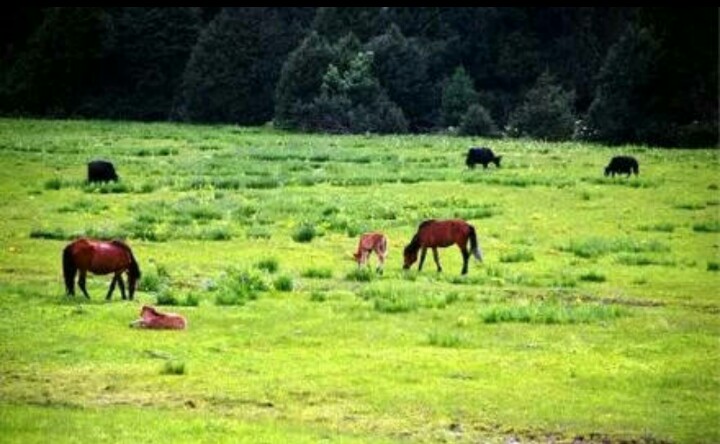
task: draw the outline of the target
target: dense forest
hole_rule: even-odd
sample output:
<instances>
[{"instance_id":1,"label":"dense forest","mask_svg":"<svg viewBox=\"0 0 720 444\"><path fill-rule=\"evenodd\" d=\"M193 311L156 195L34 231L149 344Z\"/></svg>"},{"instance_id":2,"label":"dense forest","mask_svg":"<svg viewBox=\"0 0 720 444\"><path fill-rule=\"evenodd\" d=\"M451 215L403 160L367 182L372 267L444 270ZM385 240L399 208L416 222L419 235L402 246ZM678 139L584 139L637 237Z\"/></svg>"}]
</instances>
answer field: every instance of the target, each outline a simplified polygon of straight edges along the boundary
<instances>
[{"instance_id":1,"label":"dense forest","mask_svg":"<svg viewBox=\"0 0 720 444\"><path fill-rule=\"evenodd\" d=\"M0 115L262 125L268 122L285 129L342 133L411 133L440 131L489 137L529 137L548 140L587 140L611 144L634 143L668 147L718 147L718 8L602 7L365 7L359 8L317 7L149 8L131 7L12 7L0 19Z\"/></svg>"}]
</instances>

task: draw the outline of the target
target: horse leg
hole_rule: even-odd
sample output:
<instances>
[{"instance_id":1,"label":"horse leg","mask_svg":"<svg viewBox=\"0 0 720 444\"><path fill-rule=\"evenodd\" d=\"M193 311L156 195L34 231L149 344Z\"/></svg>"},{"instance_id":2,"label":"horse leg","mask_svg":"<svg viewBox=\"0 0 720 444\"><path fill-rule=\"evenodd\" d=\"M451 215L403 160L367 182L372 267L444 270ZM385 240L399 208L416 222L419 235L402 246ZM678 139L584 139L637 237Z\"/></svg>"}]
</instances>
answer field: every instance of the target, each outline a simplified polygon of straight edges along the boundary
<instances>
[{"instance_id":1,"label":"horse leg","mask_svg":"<svg viewBox=\"0 0 720 444\"><path fill-rule=\"evenodd\" d=\"M378 265L375 272L381 275L383 274L384 260L384 255L381 251L376 251L376 253L378 260Z\"/></svg>"},{"instance_id":2,"label":"horse leg","mask_svg":"<svg viewBox=\"0 0 720 444\"><path fill-rule=\"evenodd\" d=\"M67 293L68 298L69 297L74 297L75 295L74 282L76 278L78 271L79 270L74 270L76 271L72 272L72 277L70 283L69 289Z\"/></svg>"},{"instance_id":3,"label":"horse leg","mask_svg":"<svg viewBox=\"0 0 720 444\"><path fill-rule=\"evenodd\" d=\"M442 268L440 264L439 259L438 251L436 247L433 247L432 249L433 253L433 257L437 267L437 271L440 272L442 272Z\"/></svg>"},{"instance_id":4,"label":"horse leg","mask_svg":"<svg viewBox=\"0 0 720 444\"><path fill-rule=\"evenodd\" d=\"M426 247L423 247L421 253L420 261L419 262L418 271L421 271L425 260L427 249Z\"/></svg>"},{"instance_id":5,"label":"horse leg","mask_svg":"<svg viewBox=\"0 0 720 444\"><path fill-rule=\"evenodd\" d=\"M118 283L120 290L122 299L125 300L127 299L125 291L125 288L121 273L118 273L117 276Z\"/></svg>"},{"instance_id":6,"label":"horse leg","mask_svg":"<svg viewBox=\"0 0 720 444\"><path fill-rule=\"evenodd\" d=\"M460 247L463 259L463 266L462 270L461 275L463 275L467 274L468 268L468 262L470 254L466 247L462 246Z\"/></svg>"},{"instance_id":7,"label":"horse leg","mask_svg":"<svg viewBox=\"0 0 720 444\"><path fill-rule=\"evenodd\" d=\"M119 275L115 274L111 282L106 298L107 301L111 300L111 296L115 288L116 284L118 280L118 276Z\"/></svg>"},{"instance_id":8,"label":"horse leg","mask_svg":"<svg viewBox=\"0 0 720 444\"><path fill-rule=\"evenodd\" d=\"M87 271L85 270L80 270L79 274L78 285L83 293L87 299L91 299L86 289L86 283Z\"/></svg>"}]
</instances>

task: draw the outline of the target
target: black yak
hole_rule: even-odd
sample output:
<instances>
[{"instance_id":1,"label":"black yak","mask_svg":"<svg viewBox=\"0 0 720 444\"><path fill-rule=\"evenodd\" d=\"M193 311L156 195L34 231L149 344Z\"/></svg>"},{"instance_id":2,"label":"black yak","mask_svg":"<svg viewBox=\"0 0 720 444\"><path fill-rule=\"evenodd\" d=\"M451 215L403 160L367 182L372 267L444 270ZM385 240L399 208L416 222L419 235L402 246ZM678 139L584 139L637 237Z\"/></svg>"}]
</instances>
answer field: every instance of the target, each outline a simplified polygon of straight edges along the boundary
<instances>
[{"instance_id":1,"label":"black yak","mask_svg":"<svg viewBox=\"0 0 720 444\"><path fill-rule=\"evenodd\" d=\"M88 176L87 178L88 182L99 182L118 181L119 179L114 167L111 162L100 160L96 160L88 163Z\"/></svg>"},{"instance_id":2,"label":"black yak","mask_svg":"<svg viewBox=\"0 0 720 444\"><path fill-rule=\"evenodd\" d=\"M493 152L490 148L484 147L473 147L468 150L466 158L466 165L470 168L474 168L476 163L482 164L485 169L491 161L493 163L497 166L495 167L500 167L500 162L503 156L495 156Z\"/></svg>"},{"instance_id":3,"label":"black yak","mask_svg":"<svg viewBox=\"0 0 720 444\"><path fill-rule=\"evenodd\" d=\"M605 176L612 175L613 178L615 174L627 174L629 178L633 173L638 176L639 172L639 166L637 160L630 156L615 156L605 168L604 173Z\"/></svg>"}]
</instances>

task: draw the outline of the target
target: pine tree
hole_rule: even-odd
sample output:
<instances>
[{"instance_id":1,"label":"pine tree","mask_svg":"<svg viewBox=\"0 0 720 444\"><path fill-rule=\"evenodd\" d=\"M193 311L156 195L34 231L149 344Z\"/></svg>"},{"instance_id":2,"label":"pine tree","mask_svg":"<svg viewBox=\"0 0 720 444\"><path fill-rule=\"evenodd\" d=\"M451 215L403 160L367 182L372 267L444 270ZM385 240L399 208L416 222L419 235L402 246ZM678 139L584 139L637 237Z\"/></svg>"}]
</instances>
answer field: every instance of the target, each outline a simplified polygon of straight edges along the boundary
<instances>
[{"instance_id":1,"label":"pine tree","mask_svg":"<svg viewBox=\"0 0 720 444\"><path fill-rule=\"evenodd\" d=\"M528 91L522 104L512 112L508 122L510 135L535 138L554 141L570 139L574 133L575 119L573 111L573 93L564 91L555 81L553 77L547 70L538 78L534 87Z\"/></svg>"},{"instance_id":2,"label":"pine tree","mask_svg":"<svg viewBox=\"0 0 720 444\"><path fill-rule=\"evenodd\" d=\"M308 109L310 120L307 125L310 129L346 133L374 132L379 133L402 133L407 131L407 123L401 110L391 101L373 73L373 53L369 51L358 51L345 70L331 63L323 78L320 96L316 98Z\"/></svg>"},{"instance_id":3,"label":"pine tree","mask_svg":"<svg viewBox=\"0 0 720 444\"><path fill-rule=\"evenodd\" d=\"M457 126L468 109L470 105L477 103L478 95L473 85L473 81L467 73L463 66L457 67L451 78L448 79L443 86L442 92L441 115L444 125L449 126Z\"/></svg>"},{"instance_id":4,"label":"pine tree","mask_svg":"<svg viewBox=\"0 0 720 444\"><path fill-rule=\"evenodd\" d=\"M201 25L201 17L199 8L150 8L128 7L119 9L115 15L113 39L115 43L109 60L105 65L102 86L94 92L92 101L84 105L96 115L127 119L152 120L165 120L169 118L175 97L181 82L182 71L180 67L185 66L199 34Z\"/></svg>"},{"instance_id":5,"label":"pine tree","mask_svg":"<svg viewBox=\"0 0 720 444\"><path fill-rule=\"evenodd\" d=\"M280 73L283 60L295 45L304 31L304 25L295 20L296 16L284 12L277 8L225 8L218 13L199 38L185 70L175 116L186 120L208 122L232 122L242 124L260 124L272 119L274 105L274 88Z\"/></svg>"},{"instance_id":6,"label":"pine tree","mask_svg":"<svg viewBox=\"0 0 720 444\"><path fill-rule=\"evenodd\" d=\"M588 111L587 122L588 130L586 137L592 140L597 140L609 143L636 143L643 140L641 133L648 130L648 127L662 122L654 123L650 116L653 97L650 90L657 65L659 46L647 29L637 29L631 25L620 39L609 51L600 73L595 97Z\"/></svg>"},{"instance_id":7,"label":"pine tree","mask_svg":"<svg viewBox=\"0 0 720 444\"><path fill-rule=\"evenodd\" d=\"M331 41L336 41L349 33L351 33L356 36L363 42L381 33L388 25L385 8L379 7L320 7L317 11L312 28L320 35Z\"/></svg>"},{"instance_id":8,"label":"pine tree","mask_svg":"<svg viewBox=\"0 0 720 444\"><path fill-rule=\"evenodd\" d=\"M6 74L2 88L3 109L16 112L40 115L68 116L76 111L89 85L99 82L102 63L105 56L111 24L109 17L102 8L59 7L45 9L43 21L30 37L25 49Z\"/></svg>"},{"instance_id":9,"label":"pine tree","mask_svg":"<svg viewBox=\"0 0 720 444\"><path fill-rule=\"evenodd\" d=\"M374 70L380 83L387 92L388 98L399 106L407 117L412 128L429 130L436 123L434 114L439 102L438 91L431 82L428 71L428 54L416 40L405 38L399 28L393 24L385 33L372 39L366 46L374 55Z\"/></svg>"},{"instance_id":10,"label":"pine tree","mask_svg":"<svg viewBox=\"0 0 720 444\"><path fill-rule=\"evenodd\" d=\"M462 117L459 129L459 134L464 135L495 137L499 135L498 129L490 114L486 108L479 104L472 104L468 109L464 116Z\"/></svg>"},{"instance_id":11,"label":"pine tree","mask_svg":"<svg viewBox=\"0 0 720 444\"><path fill-rule=\"evenodd\" d=\"M319 95L324 76L328 69L329 64L333 61L333 50L329 43L316 32L312 31L301 43L297 48L290 53L282 67L275 93L275 110L274 121L277 126L283 128L299 128L305 111L305 107L313 101Z\"/></svg>"}]
</instances>

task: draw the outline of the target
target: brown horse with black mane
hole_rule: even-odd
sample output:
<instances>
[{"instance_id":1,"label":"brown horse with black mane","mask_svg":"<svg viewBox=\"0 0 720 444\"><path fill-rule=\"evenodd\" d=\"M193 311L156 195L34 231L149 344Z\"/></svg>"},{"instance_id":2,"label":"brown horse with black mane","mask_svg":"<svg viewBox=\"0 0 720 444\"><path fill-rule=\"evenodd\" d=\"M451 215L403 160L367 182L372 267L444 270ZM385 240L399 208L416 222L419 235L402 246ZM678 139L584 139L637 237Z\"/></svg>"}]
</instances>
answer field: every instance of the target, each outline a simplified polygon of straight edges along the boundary
<instances>
[{"instance_id":1,"label":"brown horse with black mane","mask_svg":"<svg viewBox=\"0 0 720 444\"><path fill-rule=\"evenodd\" d=\"M418 270L421 271L426 255L427 249L431 248L433 252L433 257L439 273L442 271L437 250L438 247L443 248L456 244L461 250L463 261L462 276L468 272L468 260L471 253L477 260L482 261L482 255L478 243L475 228L464 220L457 219L447 220L432 220L423 221L419 226L417 232L404 250L404 269L408 269L417 259L418 250L422 249ZM470 245L470 250L466 247L469 239Z\"/></svg>"},{"instance_id":2,"label":"brown horse with black mane","mask_svg":"<svg viewBox=\"0 0 720 444\"><path fill-rule=\"evenodd\" d=\"M122 278L122 273L127 271L128 278L129 299L133 300L136 284L141 275L139 267L129 246L120 240L104 241L81 238L72 242L64 248L62 258L64 278L68 296L75 296L74 285L75 277L79 270L78 285L87 299L91 299L86 289L86 277L88 271L98 275L115 273L105 300L110 300L116 284L120 287L122 299L126 299L124 284Z\"/></svg>"}]
</instances>

